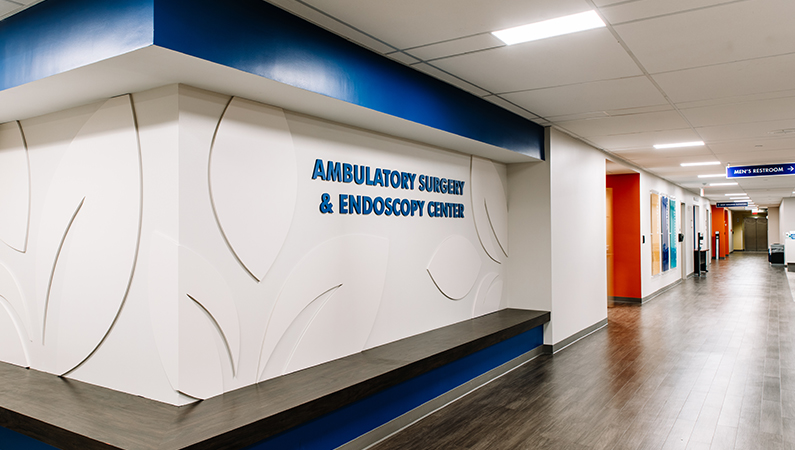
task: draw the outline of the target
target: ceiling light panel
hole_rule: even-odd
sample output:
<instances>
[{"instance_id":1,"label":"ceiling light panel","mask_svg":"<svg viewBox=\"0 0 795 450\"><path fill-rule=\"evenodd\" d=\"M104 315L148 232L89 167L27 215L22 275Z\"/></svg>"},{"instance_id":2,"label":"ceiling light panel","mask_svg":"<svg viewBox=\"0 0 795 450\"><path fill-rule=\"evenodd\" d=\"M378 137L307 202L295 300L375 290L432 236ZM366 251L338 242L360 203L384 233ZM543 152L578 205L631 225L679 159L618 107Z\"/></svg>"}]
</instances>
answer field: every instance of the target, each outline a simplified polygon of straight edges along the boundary
<instances>
[{"instance_id":1,"label":"ceiling light panel","mask_svg":"<svg viewBox=\"0 0 795 450\"><path fill-rule=\"evenodd\" d=\"M507 45L510 45L553 37L603 27L606 25L594 10L585 12L534 23L493 32L491 33Z\"/></svg>"},{"instance_id":2,"label":"ceiling light panel","mask_svg":"<svg viewBox=\"0 0 795 450\"><path fill-rule=\"evenodd\" d=\"M686 147L690 147L703 146L705 142L701 141L693 141L689 142L672 143L666 144L657 144L653 146L656 149L683 148Z\"/></svg>"},{"instance_id":3,"label":"ceiling light panel","mask_svg":"<svg viewBox=\"0 0 795 450\"><path fill-rule=\"evenodd\" d=\"M683 167L696 166L718 165L721 163L718 161L713 161L709 162L704 162L686 163L682 163L679 165Z\"/></svg>"}]
</instances>

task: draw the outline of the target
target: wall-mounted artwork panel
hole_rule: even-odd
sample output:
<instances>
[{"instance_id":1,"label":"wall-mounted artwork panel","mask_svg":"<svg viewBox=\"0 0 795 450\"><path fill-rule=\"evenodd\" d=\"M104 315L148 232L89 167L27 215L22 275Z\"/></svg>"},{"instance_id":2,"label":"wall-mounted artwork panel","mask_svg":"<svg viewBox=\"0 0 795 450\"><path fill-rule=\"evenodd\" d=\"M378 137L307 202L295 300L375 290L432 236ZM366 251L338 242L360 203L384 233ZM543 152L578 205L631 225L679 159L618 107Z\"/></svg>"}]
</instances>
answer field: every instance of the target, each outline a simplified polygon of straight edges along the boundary
<instances>
[{"instance_id":1,"label":"wall-mounted artwork panel","mask_svg":"<svg viewBox=\"0 0 795 450\"><path fill-rule=\"evenodd\" d=\"M669 225L669 200L667 196L661 196L660 201L660 210L661 214L660 221L661 245L661 268L662 272L668 271L670 267L670 259L669 248L670 244Z\"/></svg>"},{"instance_id":2,"label":"wall-mounted artwork panel","mask_svg":"<svg viewBox=\"0 0 795 450\"><path fill-rule=\"evenodd\" d=\"M677 220L676 203L675 198L671 197L669 201L669 220L670 242L670 268L672 269L677 267L678 232L679 228Z\"/></svg>"},{"instance_id":3,"label":"wall-mounted artwork panel","mask_svg":"<svg viewBox=\"0 0 795 450\"><path fill-rule=\"evenodd\" d=\"M661 231L660 226L661 214L660 195L655 192L650 193L651 227L650 235L651 247L651 267L652 275L656 275L661 272Z\"/></svg>"}]
</instances>

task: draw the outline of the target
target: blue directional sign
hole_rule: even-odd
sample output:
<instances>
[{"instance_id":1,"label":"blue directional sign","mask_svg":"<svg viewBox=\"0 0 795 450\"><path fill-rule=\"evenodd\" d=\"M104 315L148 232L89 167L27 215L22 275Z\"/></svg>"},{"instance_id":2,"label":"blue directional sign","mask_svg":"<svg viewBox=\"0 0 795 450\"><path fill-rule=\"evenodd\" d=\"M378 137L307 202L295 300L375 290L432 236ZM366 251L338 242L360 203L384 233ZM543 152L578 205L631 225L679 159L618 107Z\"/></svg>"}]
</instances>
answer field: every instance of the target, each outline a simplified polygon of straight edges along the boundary
<instances>
[{"instance_id":1,"label":"blue directional sign","mask_svg":"<svg viewBox=\"0 0 795 450\"><path fill-rule=\"evenodd\" d=\"M716 206L717 207L719 208L724 207L722 208L731 207L743 207L748 206L748 202L718 202Z\"/></svg>"},{"instance_id":2,"label":"blue directional sign","mask_svg":"<svg viewBox=\"0 0 795 450\"><path fill-rule=\"evenodd\" d=\"M727 178L734 178L751 177L785 175L795 175L795 163L780 163L778 164L755 165L747 166L735 166L727 167Z\"/></svg>"}]
</instances>

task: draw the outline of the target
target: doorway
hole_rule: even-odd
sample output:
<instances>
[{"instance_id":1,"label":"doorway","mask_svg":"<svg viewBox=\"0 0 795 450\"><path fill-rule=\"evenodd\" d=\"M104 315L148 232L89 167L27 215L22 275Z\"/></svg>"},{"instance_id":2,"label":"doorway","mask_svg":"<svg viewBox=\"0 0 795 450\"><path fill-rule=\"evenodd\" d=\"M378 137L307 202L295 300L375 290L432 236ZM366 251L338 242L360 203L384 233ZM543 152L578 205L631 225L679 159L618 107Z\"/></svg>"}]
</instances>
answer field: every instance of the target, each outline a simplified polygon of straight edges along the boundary
<instances>
[{"instance_id":1,"label":"doorway","mask_svg":"<svg viewBox=\"0 0 795 450\"><path fill-rule=\"evenodd\" d=\"M614 284L615 286L614 275L614 254L613 231L613 188L606 188L606 229L607 233L606 238L606 261L607 283L607 289L608 307L612 307L615 293Z\"/></svg>"},{"instance_id":2,"label":"doorway","mask_svg":"<svg viewBox=\"0 0 795 450\"><path fill-rule=\"evenodd\" d=\"M679 206L678 229L678 254L680 258L679 265L681 273L681 279L686 279L688 275L688 271L691 266L687 263L688 259L688 252L685 250L690 247L686 245L687 236L690 236L690 230L686 230L686 226L689 224L692 231L692 221L688 220L688 211L685 203L681 202Z\"/></svg>"},{"instance_id":3,"label":"doorway","mask_svg":"<svg viewBox=\"0 0 795 450\"><path fill-rule=\"evenodd\" d=\"M768 223L767 218L756 216L749 216L744 219L743 228L744 226L743 235L744 247L745 251L767 251L768 245L768 237L767 233L768 227Z\"/></svg>"}]
</instances>

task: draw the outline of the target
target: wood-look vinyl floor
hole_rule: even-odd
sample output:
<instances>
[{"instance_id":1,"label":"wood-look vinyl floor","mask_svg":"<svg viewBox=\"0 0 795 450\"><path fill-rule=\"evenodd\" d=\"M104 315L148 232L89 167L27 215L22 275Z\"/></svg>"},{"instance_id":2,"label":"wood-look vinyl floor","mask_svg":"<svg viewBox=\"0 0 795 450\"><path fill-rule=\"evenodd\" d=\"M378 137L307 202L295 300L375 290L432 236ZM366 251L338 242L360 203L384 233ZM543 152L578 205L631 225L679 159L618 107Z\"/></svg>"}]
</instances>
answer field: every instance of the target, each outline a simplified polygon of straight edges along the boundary
<instances>
[{"instance_id":1,"label":"wood-look vinyl floor","mask_svg":"<svg viewBox=\"0 0 795 450\"><path fill-rule=\"evenodd\" d=\"M784 268L769 266L766 253L733 253L728 259L713 263L705 278L690 278L642 306L615 306L607 311L610 325L552 356L542 356L479 389L372 447L372 450L495 449L795 449L795 323L795 307Z\"/></svg>"}]
</instances>

